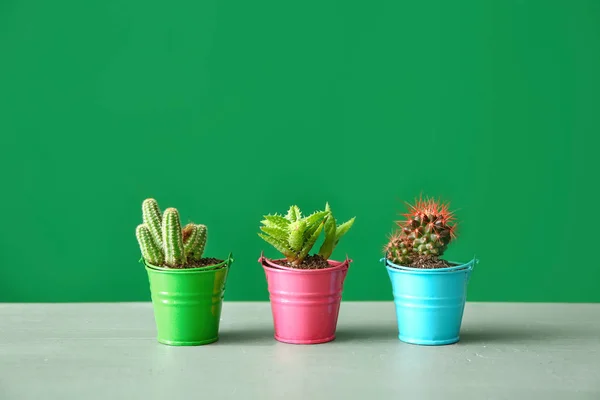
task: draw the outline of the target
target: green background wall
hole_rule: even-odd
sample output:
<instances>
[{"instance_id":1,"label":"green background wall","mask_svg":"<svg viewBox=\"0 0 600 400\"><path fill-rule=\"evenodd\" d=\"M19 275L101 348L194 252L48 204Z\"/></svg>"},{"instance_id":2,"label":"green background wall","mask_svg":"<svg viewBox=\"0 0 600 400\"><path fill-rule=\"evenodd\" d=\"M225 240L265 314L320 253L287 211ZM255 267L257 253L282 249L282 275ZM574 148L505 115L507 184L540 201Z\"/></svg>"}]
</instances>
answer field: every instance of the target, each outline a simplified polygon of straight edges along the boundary
<instances>
[{"instance_id":1,"label":"green background wall","mask_svg":"<svg viewBox=\"0 0 600 400\"><path fill-rule=\"evenodd\" d=\"M461 222L458 241L448 250L448 258L465 261L475 253L481 261L470 282L469 301L600 301L600 270L597 256L600 107L600 1L515 1L312 1L296 2L107 0L79 1L4 0L0 2L0 150L2 227L0 231L0 301L114 301L149 300L147 280L134 234L143 198L155 197L162 207L179 207L184 222L191 220L209 225L208 253L221 258L233 250L236 260L231 272L226 298L230 300L267 300L265 277L257 261L262 248L275 255L256 235L262 214L285 211L292 202L310 212L330 202L338 219L358 218L333 255L354 258L345 291L346 300L390 300L392 292L379 253L405 201L422 193L450 200Z\"/></svg>"}]
</instances>

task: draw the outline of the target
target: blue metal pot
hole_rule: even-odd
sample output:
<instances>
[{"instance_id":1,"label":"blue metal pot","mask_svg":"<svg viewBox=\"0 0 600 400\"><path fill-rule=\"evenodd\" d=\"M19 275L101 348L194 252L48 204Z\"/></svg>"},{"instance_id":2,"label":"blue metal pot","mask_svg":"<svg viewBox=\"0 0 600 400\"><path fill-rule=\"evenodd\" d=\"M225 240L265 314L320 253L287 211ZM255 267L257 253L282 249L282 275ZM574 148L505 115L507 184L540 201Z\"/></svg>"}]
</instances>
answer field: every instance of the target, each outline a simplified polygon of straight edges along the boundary
<instances>
[{"instance_id":1,"label":"blue metal pot","mask_svg":"<svg viewBox=\"0 0 600 400\"><path fill-rule=\"evenodd\" d=\"M442 345L455 343L459 341L459 335L466 299L467 285L474 266L479 260L474 259L467 263L446 268L434 269L424 269L412 268L396 265L384 257L381 261L385 262L392 286L400 340L408 343L422 345Z\"/></svg>"}]
</instances>

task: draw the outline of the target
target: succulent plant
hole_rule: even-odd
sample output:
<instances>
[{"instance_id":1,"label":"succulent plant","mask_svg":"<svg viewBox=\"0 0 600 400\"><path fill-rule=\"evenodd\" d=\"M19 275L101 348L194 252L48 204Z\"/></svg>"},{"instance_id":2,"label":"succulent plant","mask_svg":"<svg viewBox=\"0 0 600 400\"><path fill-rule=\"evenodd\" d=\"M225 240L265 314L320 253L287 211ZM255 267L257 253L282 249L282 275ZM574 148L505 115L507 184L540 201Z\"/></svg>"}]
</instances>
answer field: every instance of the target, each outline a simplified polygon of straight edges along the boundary
<instances>
[{"instance_id":1,"label":"succulent plant","mask_svg":"<svg viewBox=\"0 0 600 400\"><path fill-rule=\"evenodd\" d=\"M390 236L389 241L384 249L387 256L394 263L407 266L411 264L416 257L431 257L438 258L442 256L449 244L456 236L455 232L457 226L454 222L454 212L449 210L449 205L431 198L419 199L413 204L408 204L408 212L404 214L405 220L396 222L399 229Z\"/></svg>"},{"instance_id":2,"label":"succulent plant","mask_svg":"<svg viewBox=\"0 0 600 400\"><path fill-rule=\"evenodd\" d=\"M287 261L293 266L299 266L305 259L313 247L322 231L326 230L326 237L317 255L327 260L343 235L348 231L354 222L353 218L338 227L327 203L325 211L317 211L305 217L298 206L292 205L285 216L279 215L265 215L260 228L262 232L257 234L263 239L286 257Z\"/></svg>"},{"instance_id":3,"label":"succulent plant","mask_svg":"<svg viewBox=\"0 0 600 400\"><path fill-rule=\"evenodd\" d=\"M162 216L156 199L145 199L142 205L142 211L143 223L137 226L136 235L144 260L151 265L175 268L181 268L194 263L202 259L207 238L207 229L205 225L190 223L182 229L178 211L174 208L167 208Z\"/></svg>"}]
</instances>

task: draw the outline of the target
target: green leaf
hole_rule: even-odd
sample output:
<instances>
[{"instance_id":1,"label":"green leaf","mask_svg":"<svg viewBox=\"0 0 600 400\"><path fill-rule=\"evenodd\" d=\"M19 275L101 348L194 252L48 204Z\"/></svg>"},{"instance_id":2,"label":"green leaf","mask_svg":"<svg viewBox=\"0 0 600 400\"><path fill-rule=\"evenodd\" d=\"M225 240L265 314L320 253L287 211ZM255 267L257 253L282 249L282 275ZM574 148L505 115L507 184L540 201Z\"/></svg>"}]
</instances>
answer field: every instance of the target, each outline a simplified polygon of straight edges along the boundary
<instances>
[{"instance_id":1,"label":"green leaf","mask_svg":"<svg viewBox=\"0 0 600 400\"><path fill-rule=\"evenodd\" d=\"M310 250L311 250L318 238L323 228L324 224L320 223L317 229L309 239L305 241L304 245L300 253L298 258L297 263L301 263L308 254Z\"/></svg>"},{"instance_id":2,"label":"green leaf","mask_svg":"<svg viewBox=\"0 0 600 400\"><path fill-rule=\"evenodd\" d=\"M283 241L284 243L287 242L289 235L287 231L287 229L282 229L274 227L260 227L261 230L267 234L275 238L275 239Z\"/></svg>"},{"instance_id":3,"label":"green leaf","mask_svg":"<svg viewBox=\"0 0 600 400\"><path fill-rule=\"evenodd\" d=\"M331 255L335 246L336 238L336 226L335 219L329 209L328 213L329 213L325 221L324 227L325 233L325 239L322 244L319 250L318 254L324 258L328 260Z\"/></svg>"},{"instance_id":4,"label":"green leaf","mask_svg":"<svg viewBox=\"0 0 600 400\"><path fill-rule=\"evenodd\" d=\"M302 218L302 215L300 210L298 206L294 205L292 206L291 206L285 218L290 222L294 222Z\"/></svg>"},{"instance_id":5,"label":"green leaf","mask_svg":"<svg viewBox=\"0 0 600 400\"><path fill-rule=\"evenodd\" d=\"M308 229L313 226L315 230L317 228L317 224L320 223L323 218L328 215L328 211L319 211L310 215L303 219L305 220L307 225L307 229Z\"/></svg>"},{"instance_id":6,"label":"green leaf","mask_svg":"<svg viewBox=\"0 0 600 400\"><path fill-rule=\"evenodd\" d=\"M279 228L286 229L290 222L284 217L276 214L277 215L268 215L264 216L265 220L261 221L262 223L268 227Z\"/></svg>"},{"instance_id":7,"label":"green leaf","mask_svg":"<svg viewBox=\"0 0 600 400\"><path fill-rule=\"evenodd\" d=\"M295 252L299 252L301 250L304 243L304 235L306 228L306 222L303 220L299 220L292 223L289 228L289 245L291 249Z\"/></svg>"},{"instance_id":8,"label":"green leaf","mask_svg":"<svg viewBox=\"0 0 600 400\"><path fill-rule=\"evenodd\" d=\"M272 245L275 249L287 257L293 257L293 252L289 249L285 243L273 237L260 233L258 233L259 236L268 243Z\"/></svg>"},{"instance_id":9,"label":"green leaf","mask_svg":"<svg viewBox=\"0 0 600 400\"><path fill-rule=\"evenodd\" d=\"M327 214L325 211L325 215L320 219L318 219L308 226L307 225L307 229L305 232L305 239L306 239L310 238L319 227L319 226L325 222L323 218L327 218Z\"/></svg>"},{"instance_id":10,"label":"green leaf","mask_svg":"<svg viewBox=\"0 0 600 400\"><path fill-rule=\"evenodd\" d=\"M346 234L353 224L355 220L355 217L354 217L337 227L336 232L336 244L344 234Z\"/></svg>"}]
</instances>

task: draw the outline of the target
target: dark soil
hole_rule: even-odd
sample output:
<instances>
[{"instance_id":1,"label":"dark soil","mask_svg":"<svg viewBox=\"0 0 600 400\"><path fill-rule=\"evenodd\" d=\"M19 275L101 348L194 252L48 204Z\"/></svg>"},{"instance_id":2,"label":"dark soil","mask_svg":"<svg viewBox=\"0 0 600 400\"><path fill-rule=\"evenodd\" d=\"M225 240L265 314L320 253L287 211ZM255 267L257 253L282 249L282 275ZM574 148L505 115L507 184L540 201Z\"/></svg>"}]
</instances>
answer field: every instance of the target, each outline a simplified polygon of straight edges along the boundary
<instances>
[{"instance_id":1,"label":"dark soil","mask_svg":"<svg viewBox=\"0 0 600 400\"><path fill-rule=\"evenodd\" d=\"M435 256L416 256L413 261L408 267L424 269L431 269L446 268L454 265L445 260L439 258Z\"/></svg>"},{"instance_id":2,"label":"dark soil","mask_svg":"<svg viewBox=\"0 0 600 400\"><path fill-rule=\"evenodd\" d=\"M215 258L203 258L198 261L192 262L191 262L181 267L170 267L168 268L175 269L186 269L202 267L206 266L215 265L223 262L224 260L219 259Z\"/></svg>"},{"instance_id":3,"label":"dark soil","mask_svg":"<svg viewBox=\"0 0 600 400\"><path fill-rule=\"evenodd\" d=\"M303 261L300 265L294 265L284 260L280 261L274 261L274 263L282 266L287 267L298 269L320 269L329 268L332 266L324 258L319 255L308 255Z\"/></svg>"}]
</instances>

